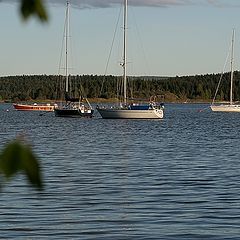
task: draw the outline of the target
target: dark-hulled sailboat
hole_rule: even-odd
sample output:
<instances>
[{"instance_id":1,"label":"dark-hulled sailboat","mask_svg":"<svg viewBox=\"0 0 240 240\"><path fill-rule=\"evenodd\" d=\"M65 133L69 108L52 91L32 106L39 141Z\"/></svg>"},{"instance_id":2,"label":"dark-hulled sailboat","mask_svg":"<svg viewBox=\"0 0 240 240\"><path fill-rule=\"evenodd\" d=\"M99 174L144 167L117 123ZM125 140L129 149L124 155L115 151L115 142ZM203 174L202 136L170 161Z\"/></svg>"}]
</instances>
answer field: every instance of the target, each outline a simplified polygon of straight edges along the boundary
<instances>
[{"instance_id":1,"label":"dark-hulled sailboat","mask_svg":"<svg viewBox=\"0 0 240 240\"><path fill-rule=\"evenodd\" d=\"M54 107L55 116L60 117L87 117L91 118L93 115L94 110L93 109L90 104L87 98L82 97L76 98L72 98L70 95L69 87L69 83L68 62L68 48L69 28L69 4L70 6L69 0L67 0L66 5L66 9L65 30L65 35L64 33L65 39L65 65L66 63L65 70L65 101L60 103L56 104L55 109Z\"/></svg>"}]
</instances>

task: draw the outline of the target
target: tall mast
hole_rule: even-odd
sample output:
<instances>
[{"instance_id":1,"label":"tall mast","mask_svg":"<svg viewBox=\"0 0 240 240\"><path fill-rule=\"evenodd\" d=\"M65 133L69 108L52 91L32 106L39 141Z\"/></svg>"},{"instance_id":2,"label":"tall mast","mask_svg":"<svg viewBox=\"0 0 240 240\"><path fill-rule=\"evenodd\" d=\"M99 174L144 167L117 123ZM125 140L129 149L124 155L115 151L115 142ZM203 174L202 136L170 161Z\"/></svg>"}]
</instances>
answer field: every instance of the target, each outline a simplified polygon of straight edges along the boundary
<instances>
[{"instance_id":1,"label":"tall mast","mask_svg":"<svg viewBox=\"0 0 240 240\"><path fill-rule=\"evenodd\" d=\"M124 21L123 32L124 34L123 39L124 37L123 46L123 73L124 89L124 103L126 106L127 102L127 65L126 67L127 61L126 63L127 59L127 0L124 0Z\"/></svg>"},{"instance_id":2,"label":"tall mast","mask_svg":"<svg viewBox=\"0 0 240 240\"><path fill-rule=\"evenodd\" d=\"M234 43L235 33L235 29L233 29L232 36L231 52L231 78L230 93L230 105L234 104L233 103L233 68L234 52Z\"/></svg>"},{"instance_id":3,"label":"tall mast","mask_svg":"<svg viewBox=\"0 0 240 240\"><path fill-rule=\"evenodd\" d=\"M69 86L68 69L68 46L69 30L69 0L67 0L66 3L67 7L66 8L66 18L65 35L65 61L66 65L65 68L66 84L65 89L67 93L69 90Z\"/></svg>"}]
</instances>

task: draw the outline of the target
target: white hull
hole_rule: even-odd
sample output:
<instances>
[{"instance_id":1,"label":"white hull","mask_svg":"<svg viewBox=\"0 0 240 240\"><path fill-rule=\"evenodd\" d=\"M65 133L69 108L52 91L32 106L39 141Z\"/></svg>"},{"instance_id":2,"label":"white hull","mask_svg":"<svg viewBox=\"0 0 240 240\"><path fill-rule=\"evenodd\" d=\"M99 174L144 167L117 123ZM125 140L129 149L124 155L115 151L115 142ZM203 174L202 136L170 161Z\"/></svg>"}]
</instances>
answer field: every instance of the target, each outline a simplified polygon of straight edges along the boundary
<instances>
[{"instance_id":1,"label":"white hull","mask_svg":"<svg viewBox=\"0 0 240 240\"><path fill-rule=\"evenodd\" d=\"M211 108L212 111L215 112L240 112L240 105L212 105Z\"/></svg>"},{"instance_id":2,"label":"white hull","mask_svg":"<svg viewBox=\"0 0 240 240\"><path fill-rule=\"evenodd\" d=\"M97 109L100 114L102 118L107 119L159 119L163 118L163 110L161 109L156 109L142 110L138 110L120 109L111 109L99 108Z\"/></svg>"}]
</instances>

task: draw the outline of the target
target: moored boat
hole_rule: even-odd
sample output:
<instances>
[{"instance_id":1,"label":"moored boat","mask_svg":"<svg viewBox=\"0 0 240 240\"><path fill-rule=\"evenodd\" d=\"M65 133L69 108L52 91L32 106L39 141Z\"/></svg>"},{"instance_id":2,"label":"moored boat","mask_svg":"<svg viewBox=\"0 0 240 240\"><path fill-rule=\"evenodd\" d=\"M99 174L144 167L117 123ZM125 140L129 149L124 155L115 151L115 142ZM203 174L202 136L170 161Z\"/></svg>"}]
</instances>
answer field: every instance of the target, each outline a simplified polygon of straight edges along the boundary
<instances>
[{"instance_id":1,"label":"moored boat","mask_svg":"<svg viewBox=\"0 0 240 240\"><path fill-rule=\"evenodd\" d=\"M38 103L30 104L23 104L13 103L13 106L15 110L22 111L54 111L54 105L47 103L49 104L36 104Z\"/></svg>"},{"instance_id":2,"label":"moored boat","mask_svg":"<svg viewBox=\"0 0 240 240\"><path fill-rule=\"evenodd\" d=\"M151 101L147 104L139 104L133 103L135 104L129 104L128 106L124 107L110 107L112 108L98 107L97 105L97 109L100 114L102 118L107 119L107 118L112 119L156 119L163 118L163 112L164 106L162 103L158 104L154 101Z\"/></svg>"},{"instance_id":3,"label":"moored boat","mask_svg":"<svg viewBox=\"0 0 240 240\"><path fill-rule=\"evenodd\" d=\"M210 107L213 112L240 112L240 105L234 104L231 105L227 104L229 105L225 104L225 105L223 104L221 105L211 105Z\"/></svg>"},{"instance_id":4,"label":"moored boat","mask_svg":"<svg viewBox=\"0 0 240 240\"><path fill-rule=\"evenodd\" d=\"M65 73L65 85L64 98L61 102L57 103L54 109L55 115L57 117L76 117L80 118L85 117L89 118L93 117L94 110L87 99L81 96L77 97L70 96L71 91L70 87L71 85L70 80L71 82L70 76L68 70L69 70L68 61L68 46L69 42L68 40L70 36L69 33L69 18L70 4L69 0L67 0L66 3L66 11L65 26L64 30L65 44L65 67L64 65Z\"/></svg>"},{"instance_id":5,"label":"moored boat","mask_svg":"<svg viewBox=\"0 0 240 240\"><path fill-rule=\"evenodd\" d=\"M229 102L228 104L224 104L216 105L215 103L215 99L217 95L218 89L220 85L221 79L222 81L222 75L221 75L214 98L210 107L213 112L240 112L240 105L233 102L233 86L234 72L233 68L234 56L234 44L235 36L235 32L234 28L232 33L231 48L231 59L230 63L231 67L230 82L230 92L229 96L230 96Z\"/></svg>"},{"instance_id":6,"label":"moored boat","mask_svg":"<svg viewBox=\"0 0 240 240\"><path fill-rule=\"evenodd\" d=\"M83 98L81 101L80 98L78 102L74 102L70 101L63 104L56 104L54 110L56 118L57 117L84 117L89 118L93 117L93 113L94 111L91 106L87 99L86 100L88 104L87 105L83 103Z\"/></svg>"},{"instance_id":7,"label":"moored boat","mask_svg":"<svg viewBox=\"0 0 240 240\"><path fill-rule=\"evenodd\" d=\"M106 107L97 107L98 112L103 119L109 118L112 119L162 119L164 116L164 108L162 104L159 104L155 101L156 97L150 100L150 102L146 104L139 104L135 102L129 103L129 99L127 95L127 39L127 10L128 0L124 0L123 22L123 61L120 65L122 66L123 70L123 93L119 94L123 99L123 102L120 102L120 106L116 107L113 106L105 108Z\"/></svg>"}]
</instances>

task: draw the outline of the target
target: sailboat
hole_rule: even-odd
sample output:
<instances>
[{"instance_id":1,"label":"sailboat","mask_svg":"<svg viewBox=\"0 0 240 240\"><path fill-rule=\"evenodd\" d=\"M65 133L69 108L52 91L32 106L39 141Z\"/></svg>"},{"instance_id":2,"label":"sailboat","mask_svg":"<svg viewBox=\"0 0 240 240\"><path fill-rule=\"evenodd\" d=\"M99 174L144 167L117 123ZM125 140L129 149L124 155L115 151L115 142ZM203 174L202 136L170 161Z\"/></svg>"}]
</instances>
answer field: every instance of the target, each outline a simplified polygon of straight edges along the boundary
<instances>
[{"instance_id":1,"label":"sailboat","mask_svg":"<svg viewBox=\"0 0 240 240\"><path fill-rule=\"evenodd\" d=\"M102 118L107 119L159 119L163 118L163 105L155 102L155 97L151 98L148 104L144 104L133 103L129 104L128 102L127 93L127 9L128 1L124 0L124 9L123 16L124 20L123 33L123 63L122 61L121 65L123 68L123 99L124 99L123 103L120 103L120 106L114 107L106 107L108 108L96 106L98 107L96 108L100 114Z\"/></svg>"},{"instance_id":2,"label":"sailboat","mask_svg":"<svg viewBox=\"0 0 240 240\"><path fill-rule=\"evenodd\" d=\"M215 105L215 100L218 90L220 84L220 80L214 97L214 98L210 107L213 112L240 112L240 105L236 104L233 103L233 81L234 73L233 69L234 57L234 44L235 36L235 32L234 28L232 32L231 49L231 58L230 65L231 70L230 79L230 99L229 104L227 104ZM221 81L221 78L220 79Z\"/></svg>"},{"instance_id":3,"label":"sailboat","mask_svg":"<svg viewBox=\"0 0 240 240\"><path fill-rule=\"evenodd\" d=\"M81 98L74 98L70 96L69 83L70 82L68 70L68 48L69 28L69 11L70 5L69 0L67 0L66 3L66 12L65 33L65 65L66 63L65 70L65 102L56 105L54 109L55 115L55 116L60 117L87 117L91 118L93 115L94 110L93 109L90 104L87 98L79 97Z\"/></svg>"}]
</instances>

